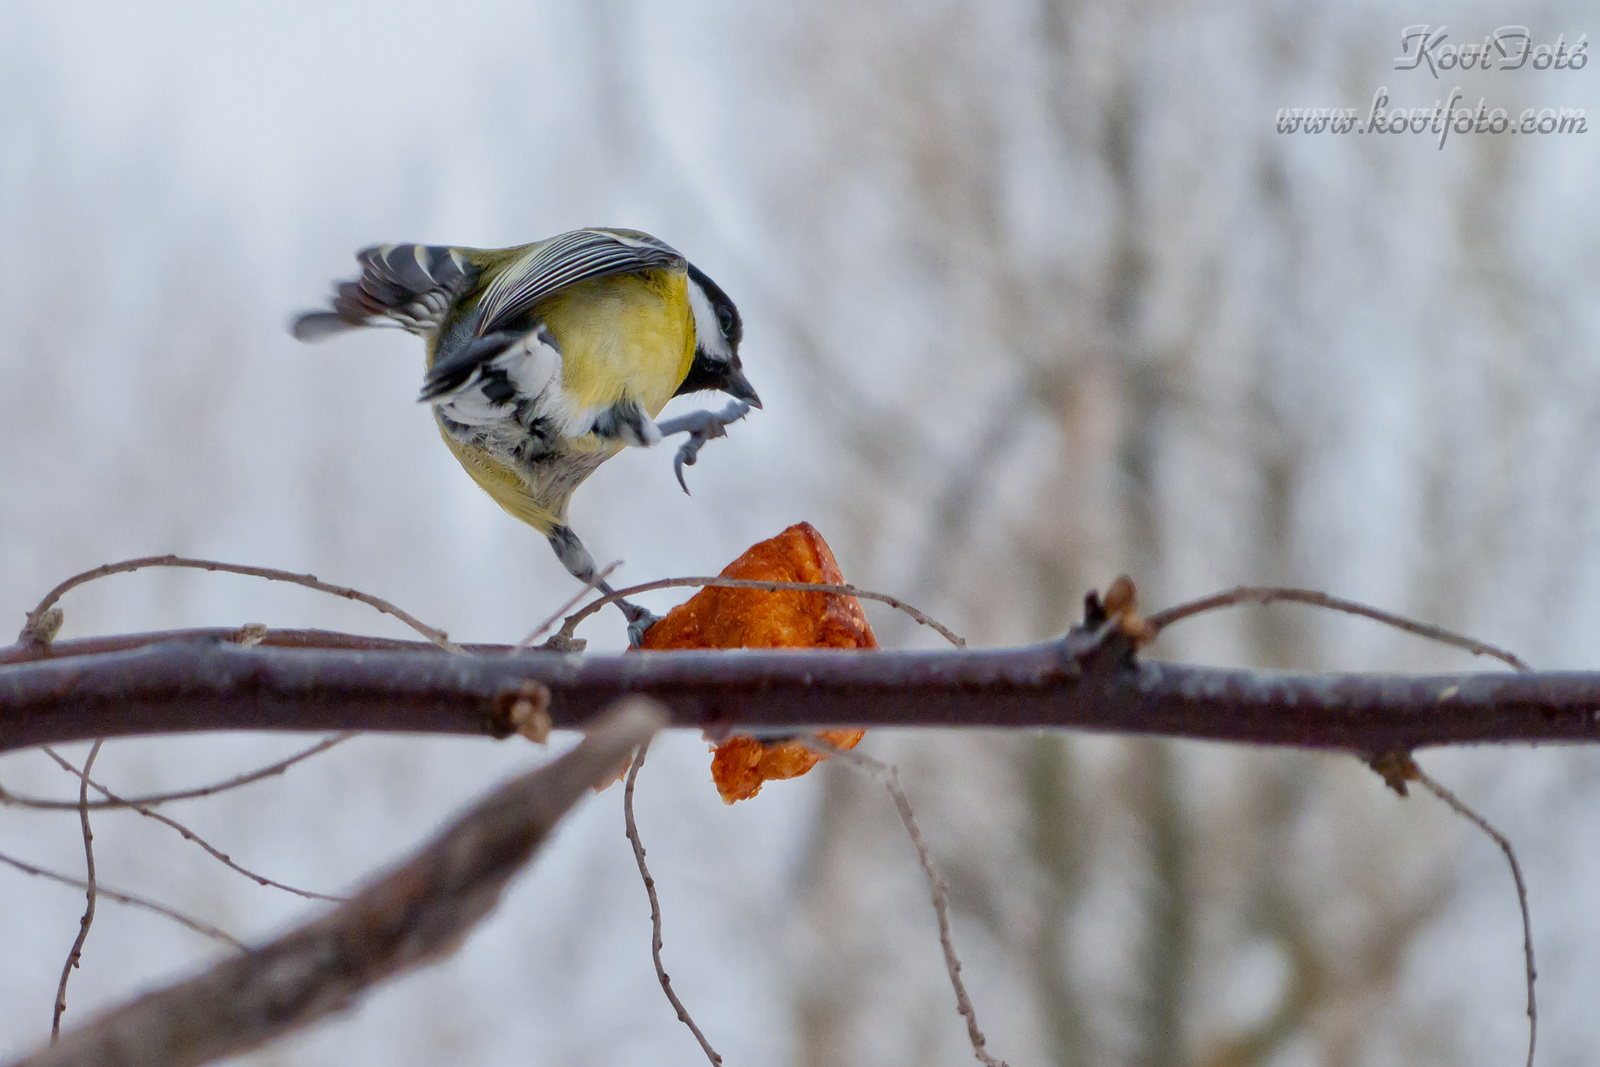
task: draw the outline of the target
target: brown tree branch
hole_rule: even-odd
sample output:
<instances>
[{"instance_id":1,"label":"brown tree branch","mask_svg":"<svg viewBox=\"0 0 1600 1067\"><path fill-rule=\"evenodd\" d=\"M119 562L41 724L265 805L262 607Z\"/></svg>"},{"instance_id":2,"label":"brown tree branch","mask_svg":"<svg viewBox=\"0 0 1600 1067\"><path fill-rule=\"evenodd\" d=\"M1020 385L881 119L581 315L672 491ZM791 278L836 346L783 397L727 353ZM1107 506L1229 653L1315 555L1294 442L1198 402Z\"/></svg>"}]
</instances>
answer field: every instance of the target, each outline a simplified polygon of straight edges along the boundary
<instances>
[{"instance_id":1,"label":"brown tree branch","mask_svg":"<svg viewBox=\"0 0 1600 1067\"><path fill-rule=\"evenodd\" d=\"M1526 1014L1530 1023L1525 1067L1533 1067L1537 1040L1538 1020L1535 987L1537 974L1531 925L1531 916L1524 877L1512 843L1508 838L1462 800L1452 791L1423 771L1412 762L1411 768L1420 784L1454 811L1474 825L1497 845L1504 855L1514 881L1522 924L1526 991Z\"/></svg>"},{"instance_id":2,"label":"brown tree branch","mask_svg":"<svg viewBox=\"0 0 1600 1067\"><path fill-rule=\"evenodd\" d=\"M163 824L199 847L225 866L265 887L276 888L305 898L339 903L347 898L297 888L259 874L240 865L185 825L141 803L128 801L112 792L88 774L88 760L84 770L79 770L48 746L43 746L41 750L65 770L79 778L84 789L92 788L103 796L108 803L122 806ZM87 821L89 808L86 792L80 791L81 798L79 812L83 822L86 844L90 838ZM92 849L88 849L88 854L92 860Z\"/></svg>"},{"instance_id":3,"label":"brown tree branch","mask_svg":"<svg viewBox=\"0 0 1600 1067\"><path fill-rule=\"evenodd\" d=\"M248 1050L349 1006L369 986L451 953L478 922L492 910L509 880L527 863L557 821L600 780L608 778L662 724L662 717L645 702L631 702L605 717L574 751L495 790L408 860L335 911L271 943L223 961L205 973L100 1016L17 1066L22 1067L195 1065Z\"/></svg>"},{"instance_id":4,"label":"brown tree branch","mask_svg":"<svg viewBox=\"0 0 1600 1067\"><path fill-rule=\"evenodd\" d=\"M881 781L891 798L914 849L929 889L948 977L956 1000L957 1011L965 1021L968 1036L975 1058L986 1067L1009 1067L1005 1061L997 1059L986 1050L987 1039L978 1024L976 1011L961 975L962 965L954 945L949 913L949 886L938 872L909 800L900 782L896 767L858 751L842 749L819 737L807 739L805 743L819 753L838 758L855 768Z\"/></svg>"},{"instance_id":5,"label":"brown tree branch","mask_svg":"<svg viewBox=\"0 0 1600 1067\"><path fill-rule=\"evenodd\" d=\"M208 797L284 773L294 765L324 752L355 737L357 733L347 732L333 735L280 761L211 785L115 800L89 801L86 806L89 810L150 807L175 801ZM77 803L15 794L0 787L0 804L33 810L76 811L83 807Z\"/></svg>"},{"instance_id":6,"label":"brown tree branch","mask_svg":"<svg viewBox=\"0 0 1600 1067\"><path fill-rule=\"evenodd\" d=\"M591 576L586 585L513 647L517 649L524 649L530 646L559 621L581 601L597 590L600 585L606 582L610 575L621 566L623 561L617 560Z\"/></svg>"},{"instance_id":7,"label":"brown tree branch","mask_svg":"<svg viewBox=\"0 0 1600 1067\"><path fill-rule=\"evenodd\" d=\"M1030 647L933 652L691 651L586 656L469 645L470 655L444 655L431 645L303 631L268 631L251 648L232 643L239 630L194 631L59 643L43 656L14 648L0 656L0 752L70 740L220 729L400 731L505 736L515 730L508 713L524 682L548 689L550 722L557 728L579 728L615 700L630 693L652 696L666 705L674 726L768 734L823 727L956 726L1063 727L1374 754L1461 743L1593 742L1600 739L1600 672L1560 672L1417 675L1263 673L1138 661L1126 636L1104 624Z\"/></svg>"},{"instance_id":8,"label":"brown tree branch","mask_svg":"<svg viewBox=\"0 0 1600 1067\"><path fill-rule=\"evenodd\" d=\"M72 971L79 966L82 952L96 911L97 885L92 831L87 804L90 771L103 743L103 739L97 739L87 755L81 775L79 811L85 855L86 877L86 910L80 922L80 929L67 956L59 983L52 1016L51 1041L56 1041L59 1037L61 1019L66 1007L66 991Z\"/></svg>"},{"instance_id":9,"label":"brown tree branch","mask_svg":"<svg viewBox=\"0 0 1600 1067\"><path fill-rule=\"evenodd\" d=\"M650 906L652 927L652 956L659 984L680 1021L691 1031L713 1067L721 1067L724 1059L715 1050L674 990L663 963L663 929L661 908L655 882L648 869L645 850L635 817L634 800L636 781L649 749L648 741L639 746L628 769L623 796L625 832L633 851Z\"/></svg>"},{"instance_id":10,"label":"brown tree branch","mask_svg":"<svg viewBox=\"0 0 1600 1067\"><path fill-rule=\"evenodd\" d=\"M1178 621L1215 610L1247 603L1266 605L1278 602L1294 602L1367 618L1428 640L1459 648L1472 654L1492 657L1519 671L1532 672L1532 667L1512 653L1464 635L1353 601L1314 590L1290 587L1257 587L1242 586L1172 607L1146 617L1144 621L1153 631L1158 632Z\"/></svg>"},{"instance_id":11,"label":"brown tree branch","mask_svg":"<svg viewBox=\"0 0 1600 1067\"><path fill-rule=\"evenodd\" d=\"M241 951L246 950L244 943L211 924L184 914L150 899L108 888L97 879L95 886L96 896L163 916L199 934L225 943ZM88 890L89 882L20 860L0 852L0 865L8 866L23 873L76 889Z\"/></svg>"},{"instance_id":12,"label":"brown tree branch","mask_svg":"<svg viewBox=\"0 0 1600 1067\"><path fill-rule=\"evenodd\" d=\"M670 588L720 587L778 591L821 592L877 601L904 613L915 621L936 631L954 646L965 647L966 641L941 623L919 610L894 597L848 584L838 584L717 577L682 577L655 580L616 590L588 604L566 619L558 637L570 641L578 625L607 604L644 592Z\"/></svg>"},{"instance_id":13,"label":"brown tree branch","mask_svg":"<svg viewBox=\"0 0 1600 1067\"><path fill-rule=\"evenodd\" d=\"M394 617L448 651L461 652L461 648L449 640L445 633L427 625L388 601L356 589L326 583L309 574L297 574L279 569L168 555L136 558L100 566L65 579L49 592L28 616L19 638L20 643L49 645L61 621L61 615L54 605L72 588L109 576L151 568L193 569L234 574L290 583L344 598L359 601Z\"/></svg>"}]
</instances>

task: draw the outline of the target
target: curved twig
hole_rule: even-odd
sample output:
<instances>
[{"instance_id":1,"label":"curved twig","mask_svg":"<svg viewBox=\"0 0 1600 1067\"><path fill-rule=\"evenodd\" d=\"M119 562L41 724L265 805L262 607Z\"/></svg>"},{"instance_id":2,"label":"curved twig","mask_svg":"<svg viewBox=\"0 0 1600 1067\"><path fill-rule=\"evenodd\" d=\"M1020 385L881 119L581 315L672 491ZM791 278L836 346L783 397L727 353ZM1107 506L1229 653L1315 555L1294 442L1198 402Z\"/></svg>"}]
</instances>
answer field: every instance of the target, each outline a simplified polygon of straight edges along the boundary
<instances>
[{"instance_id":1,"label":"curved twig","mask_svg":"<svg viewBox=\"0 0 1600 1067\"><path fill-rule=\"evenodd\" d=\"M207 923L190 917L159 903L140 896L111 889L97 882L96 887L97 896L106 898L118 903L143 909L164 916L197 933L226 943L243 952L247 947L242 941ZM70 887L87 890L89 884L81 879L19 860L0 852L0 862L27 874L47 879Z\"/></svg>"},{"instance_id":2,"label":"curved twig","mask_svg":"<svg viewBox=\"0 0 1600 1067\"><path fill-rule=\"evenodd\" d=\"M1447 788L1413 763L1409 769L1414 772L1415 780L1460 815L1472 823L1497 844L1506 857L1516 888L1523 930L1527 1004L1526 1011L1529 1021L1529 1031L1526 1067L1533 1067L1537 1032L1537 1017L1535 991L1536 971L1530 916L1526 887L1519 863L1510 840Z\"/></svg>"},{"instance_id":3,"label":"curved twig","mask_svg":"<svg viewBox=\"0 0 1600 1067\"><path fill-rule=\"evenodd\" d=\"M210 560L188 558L170 555L142 557L100 566L68 578L52 589L29 615L19 637L20 641L38 640L51 609L64 594L80 585L111 575L155 567L181 568L223 572L287 582L364 603L399 620L448 652L463 653L463 649L449 639L445 632L429 626L390 602L355 589L326 583L309 574L298 574L274 568L224 563Z\"/></svg>"},{"instance_id":4,"label":"curved twig","mask_svg":"<svg viewBox=\"0 0 1600 1067\"><path fill-rule=\"evenodd\" d=\"M635 821L633 800L636 779L645 759L649 746L647 739L637 750L629 767L623 794L626 834L631 844L650 904L652 925L652 955L659 983L681 1022L689 1028L714 1067L721 1067L722 1058L711 1045L671 986L671 981L664 968L662 957L663 940L661 911L654 881L646 864L644 847Z\"/></svg>"},{"instance_id":5,"label":"curved twig","mask_svg":"<svg viewBox=\"0 0 1600 1067\"><path fill-rule=\"evenodd\" d=\"M559 820L664 723L647 701L626 701L595 725L577 747L559 758L492 791L406 859L342 905L275 940L219 962L202 973L108 1011L20 1062L35 1067L120 1063L190 1067L246 1052L337 1012L348 1011L370 986L449 956L496 906L510 880L532 859Z\"/></svg>"},{"instance_id":6,"label":"curved twig","mask_svg":"<svg viewBox=\"0 0 1600 1067\"><path fill-rule=\"evenodd\" d=\"M271 879L244 868L179 822L153 810L149 806L135 802L128 802L88 776L87 769L80 771L48 746L41 746L42 750L65 770L79 777L84 785L97 791L109 801L123 805L146 817L161 822L177 832L185 839L191 841L227 867L263 886L277 888L305 898L340 903L346 898L300 889Z\"/></svg>"},{"instance_id":7,"label":"curved twig","mask_svg":"<svg viewBox=\"0 0 1600 1067\"><path fill-rule=\"evenodd\" d=\"M640 593L666 588L707 586L779 591L816 592L848 596L880 602L905 613L922 625L930 627L956 647L966 647L965 640L942 624L919 610L889 595L863 589L847 584L811 583L715 577L684 577L658 580L617 590L590 603L566 619L558 636L570 640L579 624L609 603Z\"/></svg>"},{"instance_id":8,"label":"curved twig","mask_svg":"<svg viewBox=\"0 0 1600 1067\"><path fill-rule=\"evenodd\" d=\"M293 765L321 753L358 735L353 731L333 735L281 761L209 786L129 798L88 802L87 807L91 810L150 807L169 802L206 797L256 782L269 777L282 774ZM0 804L35 810L76 811L81 806L74 802L53 800L14 794L0 788Z\"/></svg>"},{"instance_id":9,"label":"curved twig","mask_svg":"<svg viewBox=\"0 0 1600 1067\"><path fill-rule=\"evenodd\" d=\"M803 742L819 754L839 758L857 770L878 779L886 788L915 850L929 888L938 926L940 943L949 980L956 998L958 1013L963 1017L974 1056L987 1067L1007 1067L1005 1061L997 1059L986 1050L987 1039L979 1027L975 1008L960 976L962 965L955 949L949 916L948 887L936 868L909 801L899 781L896 767L858 751L843 749L820 737L803 738Z\"/></svg>"},{"instance_id":10,"label":"curved twig","mask_svg":"<svg viewBox=\"0 0 1600 1067\"><path fill-rule=\"evenodd\" d=\"M513 647L513 650L525 649L530 646L568 612L593 591L605 583L606 579L623 564L623 560L616 560L599 572L593 575L583 588Z\"/></svg>"},{"instance_id":11,"label":"curved twig","mask_svg":"<svg viewBox=\"0 0 1600 1067\"><path fill-rule=\"evenodd\" d=\"M1528 672L1533 669L1524 661L1512 653L1461 634L1318 591L1291 587L1239 587L1184 603L1145 617L1144 622L1154 631L1158 632L1174 623L1199 614L1244 603L1270 604L1276 601L1298 602L1367 618L1423 638L1461 649L1476 655L1490 656L1521 672Z\"/></svg>"},{"instance_id":12,"label":"curved twig","mask_svg":"<svg viewBox=\"0 0 1600 1067\"><path fill-rule=\"evenodd\" d=\"M66 992L71 973L79 965L83 948L95 915L97 895L96 874L92 834L87 803L88 773L103 746L103 738L93 742L86 758L80 784L79 810L86 862L86 907L74 942L67 956L60 979L54 1005L51 1032L52 1043L59 1039L61 1018L66 1008Z\"/></svg>"}]
</instances>

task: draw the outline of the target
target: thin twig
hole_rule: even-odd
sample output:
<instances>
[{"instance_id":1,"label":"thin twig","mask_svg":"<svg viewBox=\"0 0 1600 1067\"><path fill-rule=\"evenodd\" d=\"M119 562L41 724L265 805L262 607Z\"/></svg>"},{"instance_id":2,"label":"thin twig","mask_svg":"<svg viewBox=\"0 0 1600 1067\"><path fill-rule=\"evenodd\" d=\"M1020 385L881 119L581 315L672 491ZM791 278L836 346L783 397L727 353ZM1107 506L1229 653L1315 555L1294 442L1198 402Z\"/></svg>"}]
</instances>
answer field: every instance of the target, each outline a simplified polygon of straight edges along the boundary
<instances>
[{"instance_id":1,"label":"thin twig","mask_svg":"<svg viewBox=\"0 0 1600 1067\"><path fill-rule=\"evenodd\" d=\"M1368 618L1423 638L1499 660L1520 673L1531 673L1533 668L1515 654L1467 636L1317 591L1288 587L1239 587L1150 615L1144 620L1153 635L1172 623L1211 610L1248 602L1268 604L1274 601L1299 602ZM1529 1031L1527 1067L1533 1066L1537 1031L1535 987L1536 974L1530 916L1524 879L1511 842L1449 789L1421 770L1407 752L1398 754L1403 766L1394 769L1390 785L1404 796L1404 779L1411 777L1490 837L1503 850L1515 883L1523 928ZM1373 767L1383 773L1381 758L1373 762Z\"/></svg>"},{"instance_id":2,"label":"thin twig","mask_svg":"<svg viewBox=\"0 0 1600 1067\"><path fill-rule=\"evenodd\" d=\"M650 902L652 925L652 955L659 983L681 1022L689 1028L714 1067L720 1067L723 1059L713 1048L671 986L671 981L664 968L662 957L663 944L661 911L654 881L647 868L644 848L635 820L633 800L636 779L645 759L650 744L647 740L637 749L628 772L623 795L626 832L633 849L636 860Z\"/></svg>"},{"instance_id":3,"label":"thin twig","mask_svg":"<svg viewBox=\"0 0 1600 1067\"><path fill-rule=\"evenodd\" d=\"M559 636L570 640L578 624L611 602L640 593L666 588L707 586L779 591L818 592L878 601L905 613L919 623L935 630L957 647L965 647L965 640L942 624L919 610L889 595L866 590L847 584L810 583L715 577L683 577L652 581L615 591L588 604L565 621Z\"/></svg>"},{"instance_id":4,"label":"thin twig","mask_svg":"<svg viewBox=\"0 0 1600 1067\"><path fill-rule=\"evenodd\" d=\"M948 886L938 873L909 801L900 784L896 767L857 751L842 749L819 737L806 737L803 742L819 753L840 758L857 769L878 778L891 796L904 827L915 848L928 885L938 925L940 940L948 975L957 1001L957 1010L965 1019L968 1035L975 1057L987 1067L1007 1067L1004 1060L996 1060L986 1049L986 1038L979 1027L975 1010L960 974L962 966L954 946L949 918Z\"/></svg>"},{"instance_id":5,"label":"thin twig","mask_svg":"<svg viewBox=\"0 0 1600 1067\"><path fill-rule=\"evenodd\" d=\"M1269 604L1276 601L1298 602L1367 618L1423 638L1461 649L1473 654L1490 656L1521 672L1532 671L1531 667L1513 653L1463 635L1362 604L1313 590L1288 587L1248 587L1242 586L1178 605L1146 617L1144 621L1156 633L1178 621L1206 612L1245 603Z\"/></svg>"},{"instance_id":6,"label":"thin twig","mask_svg":"<svg viewBox=\"0 0 1600 1067\"><path fill-rule=\"evenodd\" d=\"M381 612L393 616L447 651L464 654L463 648L450 640L445 632L429 626L390 602L355 589L326 583L309 574L298 574L278 569L167 555L132 559L104 565L68 578L53 588L28 616L19 640L26 641L39 632L40 625L51 608L65 593L82 584L111 575L153 567L188 568L237 574L287 582L367 604Z\"/></svg>"},{"instance_id":7,"label":"thin twig","mask_svg":"<svg viewBox=\"0 0 1600 1067\"><path fill-rule=\"evenodd\" d=\"M1523 928L1527 1005L1526 1010L1529 1021L1527 1067L1533 1066L1537 1031L1537 1018L1535 992L1536 971L1530 914L1525 883L1517 858L1510 840L1447 788L1413 764L1416 781L1460 815L1468 820L1496 843L1505 855L1515 883Z\"/></svg>"},{"instance_id":8,"label":"thin twig","mask_svg":"<svg viewBox=\"0 0 1600 1067\"><path fill-rule=\"evenodd\" d=\"M54 751L50 746L39 746L46 754L68 772L78 776L89 788L93 788L109 801L123 805L146 817L162 823L178 832L183 838L196 844L224 865L264 886L276 888L305 898L340 903L346 898L304 890L278 882L244 868L182 824L137 802L128 802L88 776L87 770L80 771Z\"/></svg>"},{"instance_id":9,"label":"thin twig","mask_svg":"<svg viewBox=\"0 0 1600 1067\"><path fill-rule=\"evenodd\" d=\"M97 891L92 832L87 803L88 773L101 749L104 739L97 739L93 743L86 758L80 784L79 810L86 862L86 907L77 935L63 967L54 1006L51 1031L52 1044L59 1039L61 1017L66 1007L66 990L72 970L80 965L81 954L95 915Z\"/></svg>"},{"instance_id":10,"label":"thin twig","mask_svg":"<svg viewBox=\"0 0 1600 1067\"><path fill-rule=\"evenodd\" d=\"M184 790L115 800L92 801L86 806L91 810L150 807L169 802L206 797L256 782L269 777L282 774L290 767L359 735L353 731L332 735L296 754L278 762L212 785ZM77 803L12 794L0 787L0 804L36 810L73 811L80 809Z\"/></svg>"},{"instance_id":11,"label":"thin twig","mask_svg":"<svg viewBox=\"0 0 1600 1067\"><path fill-rule=\"evenodd\" d=\"M593 724L578 746L558 759L493 790L415 852L342 905L275 940L219 962L205 972L106 1012L21 1062L29 1067L119 1063L190 1067L246 1052L333 1014L348 1011L371 986L449 956L494 909L509 882L532 859L562 817L666 721L649 700L630 699Z\"/></svg>"},{"instance_id":12,"label":"thin twig","mask_svg":"<svg viewBox=\"0 0 1600 1067\"><path fill-rule=\"evenodd\" d=\"M582 589L546 619L534 630L514 646L513 650L521 650L530 646L569 611L592 592L600 587L614 571L622 565L623 560L617 560L592 576Z\"/></svg>"},{"instance_id":13,"label":"thin twig","mask_svg":"<svg viewBox=\"0 0 1600 1067\"><path fill-rule=\"evenodd\" d=\"M241 951L247 947L244 943L216 927L188 916L159 903L140 896L111 889L97 882L96 895L117 903L139 908L164 916L201 935L224 942ZM82 890L88 889L88 883L81 879L22 861L0 852L0 861L22 872Z\"/></svg>"}]
</instances>

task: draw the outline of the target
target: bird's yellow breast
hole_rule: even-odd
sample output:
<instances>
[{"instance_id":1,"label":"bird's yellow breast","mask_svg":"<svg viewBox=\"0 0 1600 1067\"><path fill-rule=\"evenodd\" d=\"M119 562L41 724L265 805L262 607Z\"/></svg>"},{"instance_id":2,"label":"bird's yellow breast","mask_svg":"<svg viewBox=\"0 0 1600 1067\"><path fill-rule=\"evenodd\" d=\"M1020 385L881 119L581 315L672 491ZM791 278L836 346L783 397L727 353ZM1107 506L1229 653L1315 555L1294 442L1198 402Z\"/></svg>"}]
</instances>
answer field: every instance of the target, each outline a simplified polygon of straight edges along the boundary
<instances>
[{"instance_id":1,"label":"bird's yellow breast","mask_svg":"<svg viewBox=\"0 0 1600 1067\"><path fill-rule=\"evenodd\" d=\"M488 451L457 440L440 424L440 434L452 453L477 484L508 514L545 534L567 521L567 508L572 492L602 463L623 446L612 441L598 448L573 449L541 459L530 471L520 471L499 460Z\"/></svg>"},{"instance_id":2,"label":"bird's yellow breast","mask_svg":"<svg viewBox=\"0 0 1600 1067\"><path fill-rule=\"evenodd\" d=\"M555 338L563 354L562 390L570 402L585 408L605 408L629 395L638 400L650 417L654 419L687 375L696 349L693 317L687 290L687 274L677 271L661 271L643 275L618 275L579 282L559 291L541 304L537 312Z\"/></svg>"},{"instance_id":3,"label":"bird's yellow breast","mask_svg":"<svg viewBox=\"0 0 1600 1067\"><path fill-rule=\"evenodd\" d=\"M620 275L577 282L540 303L533 316L549 329L562 353L561 390L564 404L581 409L601 410L627 397L635 398L653 420L688 374L697 346L685 272L661 271L643 275ZM535 462L528 471L511 467L486 450L456 440L441 424L440 433L463 468L506 512L544 533L565 522L570 494L603 462L623 447L618 441L587 434L564 441L565 447Z\"/></svg>"}]
</instances>

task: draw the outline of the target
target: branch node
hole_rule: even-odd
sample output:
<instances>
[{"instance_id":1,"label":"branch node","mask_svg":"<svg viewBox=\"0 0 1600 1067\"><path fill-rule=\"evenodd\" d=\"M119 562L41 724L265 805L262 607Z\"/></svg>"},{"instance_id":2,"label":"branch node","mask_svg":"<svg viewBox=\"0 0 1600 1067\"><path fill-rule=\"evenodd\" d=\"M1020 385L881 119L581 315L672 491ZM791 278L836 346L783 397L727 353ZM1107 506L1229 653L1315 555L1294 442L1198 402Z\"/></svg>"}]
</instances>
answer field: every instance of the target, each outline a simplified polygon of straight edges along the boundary
<instances>
[{"instance_id":1,"label":"branch node","mask_svg":"<svg viewBox=\"0 0 1600 1067\"><path fill-rule=\"evenodd\" d=\"M30 613L24 626L19 635L19 643L48 648L59 632L64 620L64 611L59 607L51 607L39 613Z\"/></svg>"},{"instance_id":2,"label":"branch node","mask_svg":"<svg viewBox=\"0 0 1600 1067\"><path fill-rule=\"evenodd\" d=\"M503 739L513 734L521 734L538 743L544 744L554 724L549 712L552 702L552 694L546 685L534 679L523 679L516 688L507 688L495 694L491 702L487 732L497 739Z\"/></svg>"},{"instance_id":3,"label":"branch node","mask_svg":"<svg viewBox=\"0 0 1600 1067\"><path fill-rule=\"evenodd\" d=\"M540 745L547 744L553 724L549 711L552 695L548 687L536 681L528 680L521 683L509 708L507 717L513 731Z\"/></svg>"},{"instance_id":4,"label":"branch node","mask_svg":"<svg viewBox=\"0 0 1600 1067\"><path fill-rule=\"evenodd\" d=\"M1420 780L1421 772L1409 750L1396 750L1369 756L1367 762L1370 768L1383 778L1386 785L1402 798L1408 797L1407 783Z\"/></svg>"},{"instance_id":5,"label":"branch node","mask_svg":"<svg viewBox=\"0 0 1600 1067\"><path fill-rule=\"evenodd\" d=\"M1138 589L1128 575L1120 574L1112 583L1102 598L1092 591L1086 598L1086 617L1091 609L1091 598L1095 598L1099 612L1138 648L1153 641L1158 631L1138 613Z\"/></svg>"},{"instance_id":6,"label":"branch node","mask_svg":"<svg viewBox=\"0 0 1600 1067\"><path fill-rule=\"evenodd\" d=\"M1137 590L1128 575L1119 575L1103 596L1093 589L1085 595L1083 622L1069 630L1061 640L1061 665L1069 677L1075 678L1095 669L1132 667L1138 647L1154 638L1156 631L1136 612Z\"/></svg>"},{"instance_id":7,"label":"branch node","mask_svg":"<svg viewBox=\"0 0 1600 1067\"><path fill-rule=\"evenodd\" d=\"M235 633L234 642L244 648L251 648L261 644L270 631L266 625L259 623L251 623L240 627Z\"/></svg>"},{"instance_id":8,"label":"branch node","mask_svg":"<svg viewBox=\"0 0 1600 1067\"><path fill-rule=\"evenodd\" d=\"M573 637L564 630L551 636L547 641L536 647L537 651L549 651L561 653L580 653L586 650L587 644L587 639Z\"/></svg>"}]
</instances>

